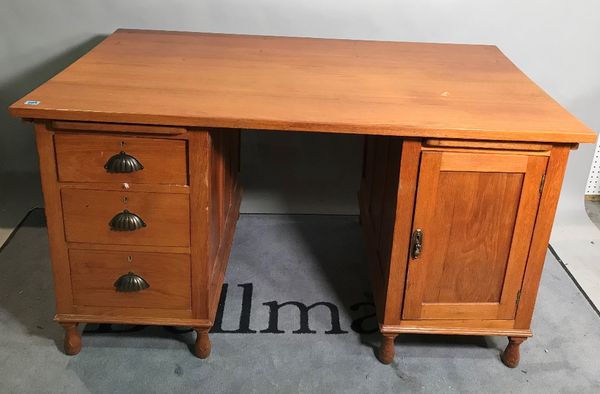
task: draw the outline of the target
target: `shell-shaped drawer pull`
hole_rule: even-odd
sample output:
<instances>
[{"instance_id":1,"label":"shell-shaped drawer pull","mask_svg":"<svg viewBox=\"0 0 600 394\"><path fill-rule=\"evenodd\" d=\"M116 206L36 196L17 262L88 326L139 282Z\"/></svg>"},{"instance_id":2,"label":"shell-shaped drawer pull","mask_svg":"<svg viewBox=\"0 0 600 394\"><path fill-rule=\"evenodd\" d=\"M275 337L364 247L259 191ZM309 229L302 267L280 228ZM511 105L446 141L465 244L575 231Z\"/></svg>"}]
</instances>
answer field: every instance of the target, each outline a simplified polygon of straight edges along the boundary
<instances>
[{"instance_id":1,"label":"shell-shaped drawer pull","mask_svg":"<svg viewBox=\"0 0 600 394\"><path fill-rule=\"evenodd\" d=\"M135 292L143 290L149 288L150 286L146 280L140 276L132 272L130 272L124 275L123 275L116 280L114 284L116 291L121 292Z\"/></svg>"},{"instance_id":2,"label":"shell-shaped drawer pull","mask_svg":"<svg viewBox=\"0 0 600 394\"><path fill-rule=\"evenodd\" d=\"M113 217L109 223L111 230L116 231L134 231L146 227L146 223L136 214L128 211L129 210L124 210L123 212L119 213Z\"/></svg>"},{"instance_id":3,"label":"shell-shaped drawer pull","mask_svg":"<svg viewBox=\"0 0 600 394\"><path fill-rule=\"evenodd\" d=\"M130 173L142 170L144 167L139 161L139 160L123 151L111 157L106 163L104 167L108 173Z\"/></svg>"}]
</instances>

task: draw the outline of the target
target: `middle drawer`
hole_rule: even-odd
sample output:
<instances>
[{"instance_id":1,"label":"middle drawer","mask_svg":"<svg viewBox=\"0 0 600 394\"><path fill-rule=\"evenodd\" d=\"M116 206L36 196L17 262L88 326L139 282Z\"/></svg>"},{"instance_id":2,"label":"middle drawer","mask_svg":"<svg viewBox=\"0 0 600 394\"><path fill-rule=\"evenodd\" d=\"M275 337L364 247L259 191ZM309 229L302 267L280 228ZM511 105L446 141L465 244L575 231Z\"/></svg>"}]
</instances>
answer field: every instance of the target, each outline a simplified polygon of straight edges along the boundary
<instances>
[{"instance_id":1,"label":"middle drawer","mask_svg":"<svg viewBox=\"0 0 600 394\"><path fill-rule=\"evenodd\" d=\"M189 206L189 195L182 193L161 193L110 191L63 188L61 193L66 241L71 242L106 244L142 245L188 247L190 243Z\"/></svg>"}]
</instances>

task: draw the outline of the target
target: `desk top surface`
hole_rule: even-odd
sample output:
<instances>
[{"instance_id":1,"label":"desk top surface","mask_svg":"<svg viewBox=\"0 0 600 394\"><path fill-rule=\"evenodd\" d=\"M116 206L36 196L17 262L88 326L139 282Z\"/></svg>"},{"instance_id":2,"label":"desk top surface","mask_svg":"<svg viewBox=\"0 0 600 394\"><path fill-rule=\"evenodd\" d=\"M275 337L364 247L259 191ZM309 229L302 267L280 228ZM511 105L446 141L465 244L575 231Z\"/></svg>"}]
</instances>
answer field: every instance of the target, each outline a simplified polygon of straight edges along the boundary
<instances>
[{"instance_id":1,"label":"desk top surface","mask_svg":"<svg viewBox=\"0 0 600 394\"><path fill-rule=\"evenodd\" d=\"M206 127L220 127L455 138L565 142L593 142L596 137L592 131L570 114L529 79L494 46L341 40L133 30L118 30L82 58L11 106L11 114L25 118Z\"/></svg>"}]
</instances>

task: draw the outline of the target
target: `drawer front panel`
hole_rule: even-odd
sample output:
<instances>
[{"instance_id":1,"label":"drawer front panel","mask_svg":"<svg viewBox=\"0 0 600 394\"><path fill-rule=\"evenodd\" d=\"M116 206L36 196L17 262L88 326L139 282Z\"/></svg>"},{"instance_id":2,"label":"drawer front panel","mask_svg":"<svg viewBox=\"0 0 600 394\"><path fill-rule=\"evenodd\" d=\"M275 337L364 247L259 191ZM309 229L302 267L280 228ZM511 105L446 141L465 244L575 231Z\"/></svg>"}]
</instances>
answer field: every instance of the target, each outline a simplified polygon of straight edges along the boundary
<instances>
[{"instance_id":1,"label":"drawer front panel","mask_svg":"<svg viewBox=\"0 0 600 394\"><path fill-rule=\"evenodd\" d=\"M191 305L191 292L190 259L189 255L181 254L122 252L70 249L69 255L74 305L83 306L118 307L190 309ZM137 291L117 291L115 284L119 278L130 273L143 279L148 287Z\"/></svg>"},{"instance_id":2,"label":"drawer front panel","mask_svg":"<svg viewBox=\"0 0 600 394\"><path fill-rule=\"evenodd\" d=\"M182 140L85 135L67 134L55 134L55 146L59 180L63 182L115 182L163 184L174 184L183 185L187 184L187 165L186 142ZM113 171L133 171L131 172L111 172L105 167L111 158L116 155L117 163L113 162ZM128 156L119 157L120 152L124 152ZM131 161L137 162L136 166L131 166Z\"/></svg>"},{"instance_id":3,"label":"drawer front panel","mask_svg":"<svg viewBox=\"0 0 600 394\"><path fill-rule=\"evenodd\" d=\"M170 246L178 246L185 247L189 246L189 196L185 194L153 193L137 192L87 190L63 188L61 192L66 240L70 242L78 242L104 244ZM125 209L129 215L135 214L144 225L134 230L130 220L122 217ZM111 221L114 226L123 225L131 230L117 231L111 227Z\"/></svg>"}]
</instances>

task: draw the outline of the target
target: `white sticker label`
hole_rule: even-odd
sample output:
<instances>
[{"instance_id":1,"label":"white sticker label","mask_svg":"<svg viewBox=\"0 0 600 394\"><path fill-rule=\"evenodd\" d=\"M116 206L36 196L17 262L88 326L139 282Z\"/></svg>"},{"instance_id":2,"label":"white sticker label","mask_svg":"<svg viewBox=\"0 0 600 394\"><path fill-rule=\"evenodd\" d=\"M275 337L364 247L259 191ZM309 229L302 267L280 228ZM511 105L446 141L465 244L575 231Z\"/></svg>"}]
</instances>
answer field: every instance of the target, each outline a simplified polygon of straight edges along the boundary
<instances>
[{"instance_id":1,"label":"white sticker label","mask_svg":"<svg viewBox=\"0 0 600 394\"><path fill-rule=\"evenodd\" d=\"M40 101L32 100L28 100L24 102L25 105L29 105L36 106L40 104Z\"/></svg>"}]
</instances>

